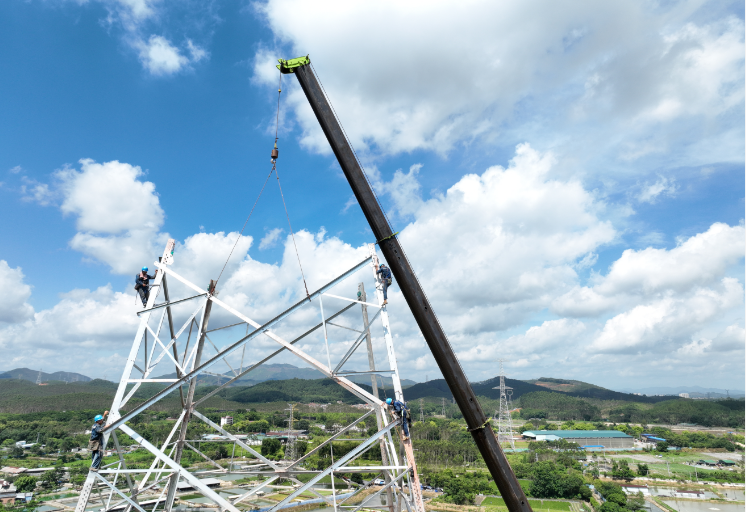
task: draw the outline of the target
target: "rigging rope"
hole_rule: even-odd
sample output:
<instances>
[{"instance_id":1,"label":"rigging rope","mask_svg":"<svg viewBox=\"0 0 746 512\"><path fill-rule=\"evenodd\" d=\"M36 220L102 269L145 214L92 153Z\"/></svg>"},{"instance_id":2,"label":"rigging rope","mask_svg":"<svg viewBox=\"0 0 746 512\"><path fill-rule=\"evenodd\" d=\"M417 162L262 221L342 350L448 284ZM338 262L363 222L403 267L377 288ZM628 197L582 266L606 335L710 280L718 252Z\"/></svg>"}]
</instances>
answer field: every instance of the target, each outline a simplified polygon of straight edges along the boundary
<instances>
[{"instance_id":1,"label":"rigging rope","mask_svg":"<svg viewBox=\"0 0 746 512\"><path fill-rule=\"evenodd\" d=\"M276 129L275 144L272 153L272 171L269 173L274 172L276 177L284 208L296 254L297 259L301 273L307 297L310 296L307 285L298 250L290 220L280 181L279 174L276 168L276 162L278 155L277 147L278 133L280 108L281 86L282 74L280 71L280 75L278 87L278 96L276 120Z\"/></svg>"},{"instance_id":2,"label":"rigging rope","mask_svg":"<svg viewBox=\"0 0 746 512\"><path fill-rule=\"evenodd\" d=\"M236 247L249 220L252 215L255 208L259 200L274 169L274 167L267 176L260 192L256 199L254 204L237 238L215 283L213 289L217 289L217 285Z\"/></svg>"}]
</instances>

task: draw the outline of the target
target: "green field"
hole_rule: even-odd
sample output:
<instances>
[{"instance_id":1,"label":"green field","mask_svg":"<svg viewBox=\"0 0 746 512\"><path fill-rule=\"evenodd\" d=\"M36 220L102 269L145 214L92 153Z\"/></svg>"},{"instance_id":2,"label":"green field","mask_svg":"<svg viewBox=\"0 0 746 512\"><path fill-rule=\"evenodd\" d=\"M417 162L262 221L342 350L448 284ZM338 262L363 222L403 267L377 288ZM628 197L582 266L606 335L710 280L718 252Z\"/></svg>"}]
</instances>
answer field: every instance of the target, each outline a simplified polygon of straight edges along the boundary
<instances>
[{"instance_id":1,"label":"green field","mask_svg":"<svg viewBox=\"0 0 746 512\"><path fill-rule=\"evenodd\" d=\"M570 502L560 501L555 501L532 499L528 501L533 511L571 511ZM502 498L492 497L488 497L482 502L481 506L489 508L505 509L507 510L504 500Z\"/></svg>"}]
</instances>

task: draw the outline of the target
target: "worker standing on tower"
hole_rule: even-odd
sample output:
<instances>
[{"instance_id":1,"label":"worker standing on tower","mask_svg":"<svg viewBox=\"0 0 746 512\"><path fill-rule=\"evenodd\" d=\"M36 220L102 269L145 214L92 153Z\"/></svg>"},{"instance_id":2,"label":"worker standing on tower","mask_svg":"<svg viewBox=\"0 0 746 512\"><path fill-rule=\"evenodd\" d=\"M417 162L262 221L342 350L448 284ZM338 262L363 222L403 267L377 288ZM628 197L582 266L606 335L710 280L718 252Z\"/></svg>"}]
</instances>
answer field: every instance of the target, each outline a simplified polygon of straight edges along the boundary
<instances>
[{"instance_id":1,"label":"worker standing on tower","mask_svg":"<svg viewBox=\"0 0 746 512\"><path fill-rule=\"evenodd\" d=\"M388 287L392 284L392 276L391 271L386 265L382 263L376 270L376 274L380 274L381 279L383 288L383 295L384 299L383 304L386 305L387 303L387 291Z\"/></svg>"},{"instance_id":2,"label":"worker standing on tower","mask_svg":"<svg viewBox=\"0 0 746 512\"><path fill-rule=\"evenodd\" d=\"M402 422L402 427L404 434L404 440L409 439L409 428L411 423L411 419L408 408L405 403L398 400L394 400L391 398L386 398L386 404L393 409L394 413L401 418Z\"/></svg>"},{"instance_id":3,"label":"worker standing on tower","mask_svg":"<svg viewBox=\"0 0 746 512\"><path fill-rule=\"evenodd\" d=\"M99 470L103 457L104 448L103 443L104 437L102 431L104 427L104 421L109 412L108 410L103 413L105 414L95 416L93 425L91 429L91 435L89 443L89 449L92 454L92 458L91 471L96 472Z\"/></svg>"},{"instance_id":4,"label":"worker standing on tower","mask_svg":"<svg viewBox=\"0 0 746 512\"><path fill-rule=\"evenodd\" d=\"M150 290L149 281L150 279L154 279L158 272L156 269L154 276L148 275L148 267L143 267L140 273L136 275L136 283L135 288L138 292L142 301L143 307L147 305Z\"/></svg>"}]
</instances>

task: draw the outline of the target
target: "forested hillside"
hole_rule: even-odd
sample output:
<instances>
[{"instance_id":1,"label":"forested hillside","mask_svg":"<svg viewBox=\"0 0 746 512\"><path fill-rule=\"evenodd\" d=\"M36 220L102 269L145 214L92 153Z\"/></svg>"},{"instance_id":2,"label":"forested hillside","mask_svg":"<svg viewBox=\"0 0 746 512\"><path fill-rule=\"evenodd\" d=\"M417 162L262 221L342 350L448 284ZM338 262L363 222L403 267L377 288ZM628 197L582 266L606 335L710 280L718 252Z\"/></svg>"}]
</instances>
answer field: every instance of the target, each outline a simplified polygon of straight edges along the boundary
<instances>
[{"instance_id":1,"label":"forested hillside","mask_svg":"<svg viewBox=\"0 0 746 512\"><path fill-rule=\"evenodd\" d=\"M452 394L444 378L426 382L413 385L406 390L406 399L409 400L432 397L439 398L444 397L450 400L452 399ZM499 386L499 376L482 382L472 383L472 388L477 396L481 396L493 399L499 399L500 396L499 389L492 389ZM544 388L519 380L505 378L506 386L513 387L513 398L514 400L526 393L540 391L544 391Z\"/></svg>"},{"instance_id":2,"label":"forested hillside","mask_svg":"<svg viewBox=\"0 0 746 512\"><path fill-rule=\"evenodd\" d=\"M537 418L552 420L574 420L593 421L606 420L618 423L665 424L689 423L707 426L725 426L735 428L744 426L744 400L722 400L714 402L709 401L674 398L654 404L636 403L626 403L611 410L606 418L602 417L601 409L589 401L557 392L542 391L523 395L520 399L521 417L527 419Z\"/></svg>"}]
</instances>

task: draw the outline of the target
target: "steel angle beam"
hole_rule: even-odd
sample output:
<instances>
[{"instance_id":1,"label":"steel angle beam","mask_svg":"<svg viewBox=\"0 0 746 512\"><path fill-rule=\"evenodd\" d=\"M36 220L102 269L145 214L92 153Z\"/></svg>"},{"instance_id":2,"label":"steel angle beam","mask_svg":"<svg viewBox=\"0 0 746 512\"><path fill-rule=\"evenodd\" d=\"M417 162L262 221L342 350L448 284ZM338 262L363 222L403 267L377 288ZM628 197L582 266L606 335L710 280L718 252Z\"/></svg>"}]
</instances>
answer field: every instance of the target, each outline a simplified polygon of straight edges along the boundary
<instances>
[{"instance_id":1,"label":"steel angle beam","mask_svg":"<svg viewBox=\"0 0 746 512\"><path fill-rule=\"evenodd\" d=\"M232 512L238 512L240 511L222 497L200 481L199 479L187 471L156 447L150 443L124 423L118 427L121 430L127 434L140 444L166 465L177 472L179 476L188 482L208 498L223 508Z\"/></svg>"},{"instance_id":2,"label":"steel angle beam","mask_svg":"<svg viewBox=\"0 0 746 512\"><path fill-rule=\"evenodd\" d=\"M318 451L324 446L332 442L350 430L354 427L359 423L364 420L374 412L374 410L371 410L345 427L315 448L296 461L291 464L288 468L289 469L294 467Z\"/></svg>"},{"instance_id":3,"label":"steel angle beam","mask_svg":"<svg viewBox=\"0 0 746 512\"><path fill-rule=\"evenodd\" d=\"M332 473L337 469L356 457L370 447L370 445L376 441L382 436L388 433L392 428L401 422L397 419L356 447L330 466L312 478L304 485L272 508L267 512L274 512L289 502L306 490L311 487L324 477Z\"/></svg>"},{"instance_id":4,"label":"steel angle beam","mask_svg":"<svg viewBox=\"0 0 746 512\"><path fill-rule=\"evenodd\" d=\"M257 458L276 470L281 469L275 463L266 458L258 452L232 434L221 427L202 414L195 410L191 412L192 414L219 432L223 435L236 442L240 447L249 452Z\"/></svg>"},{"instance_id":5,"label":"steel angle beam","mask_svg":"<svg viewBox=\"0 0 746 512\"><path fill-rule=\"evenodd\" d=\"M197 402L193 403L195 407L216 394L223 389L255 369L262 364L270 360L287 349L282 347L263 359L247 368L233 378L201 398ZM323 323L318 323L318 324L295 339L289 342L291 345L296 343L307 336L311 334L321 327ZM354 306L354 304L350 304L330 317L330 318L334 318L342 314Z\"/></svg>"},{"instance_id":6,"label":"steel angle beam","mask_svg":"<svg viewBox=\"0 0 746 512\"><path fill-rule=\"evenodd\" d=\"M183 299L176 300L171 302L167 302L153 306L154 307L137 312L138 317L142 314L149 313L156 310L164 308L169 308L175 305L193 300L197 298L204 297L206 296L206 292L205 294L200 294L190 297Z\"/></svg>"},{"instance_id":7,"label":"steel angle beam","mask_svg":"<svg viewBox=\"0 0 746 512\"><path fill-rule=\"evenodd\" d=\"M382 309L379 309L376 313L368 326L361 332L348 351L343 357L335 368L333 372L335 375L348 360L366 337L371 328L372 324L381 313Z\"/></svg>"},{"instance_id":8,"label":"steel angle beam","mask_svg":"<svg viewBox=\"0 0 746 512\"><path fill-rule=\"evenodd\" d=\"M238 496L234 500L234 505L253 495L259 491L279 478L279 476L273 476L261 484L257 486L253 489L246 493Z\"/></svg>"},{"instance_id":9,"label":"steel angle beam","mask_svg":"<svg viewBox=\"0 0 746 512\"><path fill-rule=\"evenodd\" d=\"M177 389L182 385L189 382L205 370L218 362L224 357L234 352L250 341L262 334L266 334L292 352L317 368L329 377L333 377L328 368L272 333L269 329L292 314L315 298L319 296L339 282L354 274L370 262L372 258L368 257L306 298L300 301L293 306L231 345L218 355L214 356L185 375L179 380L107 425L105 431L112 430L119 427L132 418ZM360 397L381 405L380 401L347 379L339 377L335 379L347 389ZM255 323L248 318L234 310L211 295L209 300L232 312L244 320ZM164 271L185 283L194 286L190 283L163 266Z\"/></svg>"}]
</instances>

